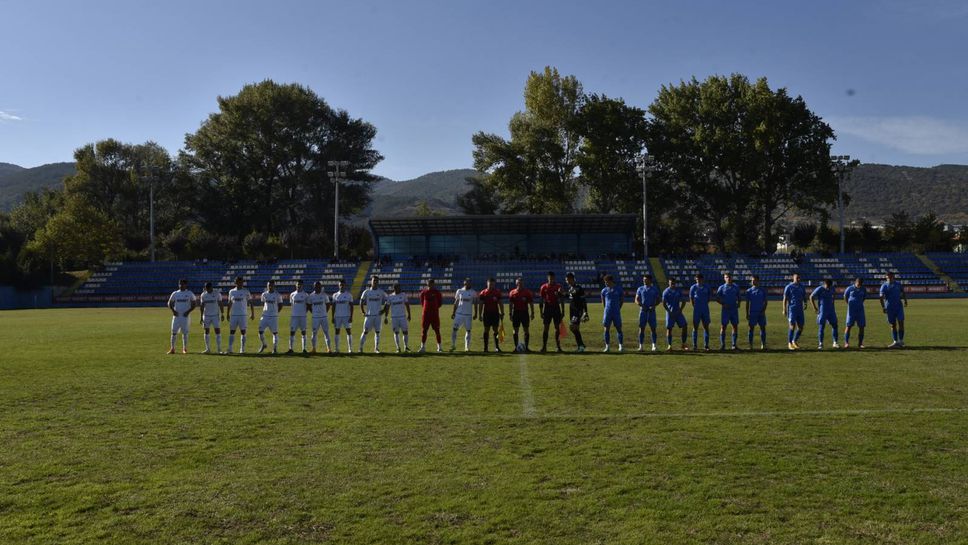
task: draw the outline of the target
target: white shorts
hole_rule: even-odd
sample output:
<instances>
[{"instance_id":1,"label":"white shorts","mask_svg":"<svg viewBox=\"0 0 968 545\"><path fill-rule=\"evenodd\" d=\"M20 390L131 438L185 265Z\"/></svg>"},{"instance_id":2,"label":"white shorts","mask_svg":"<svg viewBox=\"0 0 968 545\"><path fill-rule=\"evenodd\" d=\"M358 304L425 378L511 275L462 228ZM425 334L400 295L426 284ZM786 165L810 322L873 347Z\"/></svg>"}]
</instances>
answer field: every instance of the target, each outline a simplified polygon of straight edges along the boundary
<instances>
[{"instance_id":1,"label":"white shorts","mask_svg":"<svg viewBox=\"0 0 968 545\"><path fill-rule=\"evenodd\" d=\"M326 315L322 315L318 316L318 317L314 315L312 319L312 332L316 332L320 329L322 329L324 333L328 335L329 329L329 323Z\"/></svg>"},{"instance_id":2,"label":"white shorts","mask_svg":"<svg viewBox=\"0 0 968 545\"><path fill-rule=\"evenodd\" d=\"M180 317L172 316L171 331L173 335L180 331L183 334L187 334L189 331L189 321L188 317Z\"/></svg>"},{"instance_id":3,"label":"white shorts","mask_svg":"<svg viewBox=\"0 0 968 545\"><path fill-rule=\"evenodd\" d=\"M238 329L242 331L246 331L247 327L247 315L232 315L229 319L229 327L230 331L234 331Z\"/></svg>"},{"instance_id":4,"label":"white shorts","mask_svg":"<svg viewBox=\"0 0 968 545\"><path fill-rule=\"evenodd\" d=\"M383 315L377 315L375 316L366 316L364 321L363 330L365 332L372 330L376 332L376 333L380 333L382 328L382 323Z\"/></svg>"},{"instance_id":5,"label":"white shorts","mask_svg":"<svg viewBox=\"0 0 968 545\"><path fill-rule=\"evenodd\" d=\"M203 316L202 323L204 328L220 329L220 317L217 315L213 316Z\"/></svg>"},{"instance_id":6,"label":"white shorts","mask_svg":"<svg viewBox=\"0 0 968 545\"><path fill-rule=\"evenodd\" d=\"M402 316L400 317L391 317L391 329L394 331L399 331L408 332L408 321L406 316Z\"/></svg>"},{"instance_id":7,"label":"white shorts","mask_svg":"<svg viewBox=\"0 0 968 545\"><path fill-rule=\"evenodd\" d=\"M350 316L338 316L334 318L334 329L351 329L352 325Z\"/></svg>"},{"instance_id":8,"label":"white shorts","mask_svg":"<svg viewBox=\"0 0 968 545\"><path fill-rule=\"evenodd\" d=\"M454 317L453 327L455 330L463 327L467 332L471 331L472 327L473 320L472 315L461 315L459 314Z\"/></svg>"},{"instance_id":9,"label":"white shorts","mask_svg":"<svg viewBox=\"0 0 968 545\"><path fill-rule=\"evenodd\" d=\"M290 331L300 330L305 331L307 328L307 316L291 316L290 323Z\"/></svg>"},{"instance_id":10,"label":"white shorts","mask_svg":"<svg viewBox=\"0 0 968 545\"><path fill-rule=\"evenodd\" d=\"M261 332L267 329L276 335L278 332L278 316L266 316L264 315L260 317L259 330Z\"/></svg>"}]
</instances>

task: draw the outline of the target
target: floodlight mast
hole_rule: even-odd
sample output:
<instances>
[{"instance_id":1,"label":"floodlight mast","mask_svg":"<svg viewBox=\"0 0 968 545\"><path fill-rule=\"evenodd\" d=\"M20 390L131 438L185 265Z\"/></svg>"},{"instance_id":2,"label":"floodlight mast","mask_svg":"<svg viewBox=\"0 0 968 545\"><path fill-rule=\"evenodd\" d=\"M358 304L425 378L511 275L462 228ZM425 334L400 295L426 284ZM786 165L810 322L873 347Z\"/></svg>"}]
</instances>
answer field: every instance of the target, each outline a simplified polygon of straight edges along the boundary
<instances>
[{"instance_id":1,"label":"floodlight mast","mask_svg":"<svg viewBox=\"0 0 968 545\"><path fill-rule=\"evenodd\" d=\"M843 198L843 181L851 166L849 155L836 155L831 157L831 168L837 177L838 185L838 205L840 238L840 254L845 253L845 212Z\"/></svg>"},{"instance_id":2,"label":"floodlight mast","mask_svg":"<svg viewBox=\"0 0 968 545\"><path fill-rule=\"evenodd\" d=\"M656 170L657 166L655 159L647 153L644 153L636 158L636 168L641 176L642 182L642 196L643 200L642 209L643 231L642 230L643 242L643 258L647 260L649 255L648 218L647 195L647 185L648 177Z\"/></svg>"},{"instance_id":3,"label":"floodlight mast","mask_svg":"<svg viewBox=\"0 0 968 545\"><path fill-rule=\"evenodd\" d=\"M339 191L340 181L347 173L347 169L351 162L344 160L332 160L327 162L329 169L327 174L334 182L334 246L333 253L334 259L339 260Z\"/></svg>"}]
</instances>

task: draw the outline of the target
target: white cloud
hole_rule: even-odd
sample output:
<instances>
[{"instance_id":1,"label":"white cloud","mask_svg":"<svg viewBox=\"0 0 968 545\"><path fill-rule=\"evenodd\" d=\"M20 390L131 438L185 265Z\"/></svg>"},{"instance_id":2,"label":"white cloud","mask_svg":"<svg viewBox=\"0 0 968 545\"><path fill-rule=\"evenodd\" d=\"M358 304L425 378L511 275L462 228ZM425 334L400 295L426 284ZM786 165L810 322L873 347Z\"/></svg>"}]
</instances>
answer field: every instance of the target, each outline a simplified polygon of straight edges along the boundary
<instances>
[{"instance_id":1,"label":"white cloud","mask_svg":"<svg viewBox=\"0 0 968 545\"><path fill-rule=\"evenodd\" d=\"M968 128L943 120L922 116L908 117L834 117L827 120L838 134L846 134L889 147L906 153L922 155L936 155L960 153L968 153Z\"/></svg>"},{"instance_id":2,"label":"white cloud","mask_svg":"<svg viewBox=\"0 0 968 545\"><path fill-rule=\"evenodd\" d=\"M0 122L15 121L21 121L24 119L21 117L13 114L2 110L0 110Z\"/></svg>"}]
</instances>

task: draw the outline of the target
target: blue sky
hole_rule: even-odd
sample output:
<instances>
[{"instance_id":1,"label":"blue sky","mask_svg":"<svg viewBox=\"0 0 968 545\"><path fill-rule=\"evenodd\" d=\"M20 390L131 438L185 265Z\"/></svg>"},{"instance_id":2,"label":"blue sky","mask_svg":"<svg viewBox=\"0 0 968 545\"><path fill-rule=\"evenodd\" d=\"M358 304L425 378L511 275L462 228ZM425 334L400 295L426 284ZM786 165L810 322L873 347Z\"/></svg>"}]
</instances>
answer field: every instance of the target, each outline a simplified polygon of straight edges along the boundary
<instances>
[{"instance_id":1,"label":"blue sky","mask_svg":"<svg viewBox=\"0 0 968 545\"><path fill-rule=\"evenodd\" d=\"M216 96L235 94L243 84L268 79L306 84L333 105L371 122L378 128L377 148L387 157L375 171L395 179L411 178L430 171L471 166L471 135L480 129L505 134L509 117L523 106L522 91L528 72L552 65L579 78L587 91L605 93L645 108L662 84L689 78L736 72L765 77L799 95L839 133L835 153L849 154L867 162L928 166L943 163L968 163L968 2L952 0L763 2L743 1L623 2L517 1L281 1L277 2L225 1L0 1L0 161L29 166L71 159L74 148L108 136L135 143L153 139L174 152L216 106Z\"/></svg>"}]
</instances>

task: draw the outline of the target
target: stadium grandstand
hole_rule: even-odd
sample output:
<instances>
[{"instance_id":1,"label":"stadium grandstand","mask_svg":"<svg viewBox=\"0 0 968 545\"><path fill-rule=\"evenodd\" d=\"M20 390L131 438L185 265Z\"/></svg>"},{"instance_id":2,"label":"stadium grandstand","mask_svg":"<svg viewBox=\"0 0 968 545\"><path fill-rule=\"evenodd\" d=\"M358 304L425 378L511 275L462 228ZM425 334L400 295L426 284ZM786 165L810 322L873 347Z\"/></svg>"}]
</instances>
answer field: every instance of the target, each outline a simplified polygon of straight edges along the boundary
<instances>
[{"instance_id":1,"label":"stadium grandstand","mask_svg":"<svg viewBox=\"0 0 968 545\"><path fill-rule=\"evenodd\" d=\"M911 296L928 295L963 294L962 288L968 285L968 254L941 253L919 256L909 253L876 254L743 256L707 255L695 257L666 257L647 260L602 257L596 258L557 257L511 258L384 258L378 261L283 260L269 263L251 261L229 262L204 261L142 262L111 263L95 273L72 293L56 298L54 303L64 306L151 306L161 304L182 278L188 279L190 288L198 293L205 282L212 281L224 294L236 276L243 276L253 293L259 293L269 279L275 280L279 291L286 294L294 290L296 279L304 279L308 288L317 280L322 281L327 292L333 293L338 280L344 280L357 295L363 290L365 278L373 274L379 275L384 288L399 282L403 290L414 297L430 278L434 278L445 295L456 289L464 278L471 278L474 287L481 288L488 277L495 277L501 289L509 290L518 276L524 277L526 286L535 288L544 282L547 271L553 271L560 279L570 270L586 288L598 288L605 274L612 274L620 283L630 301L644 273L652 273L661 284L670 276L677 278L684 290L697 272L701 272L712 286L719 285L723 272L731 272L739 286L746 288L752 274L758 274L771 296L778 297L793 271L801 272L805 286L815 286L824 278L832 278L840 291L859 275L873 295L888 271L894 272ZM936 267L926 265L923 256Z\"/></svg>"}]
</instances>

